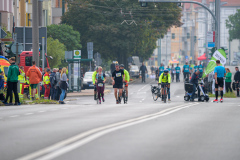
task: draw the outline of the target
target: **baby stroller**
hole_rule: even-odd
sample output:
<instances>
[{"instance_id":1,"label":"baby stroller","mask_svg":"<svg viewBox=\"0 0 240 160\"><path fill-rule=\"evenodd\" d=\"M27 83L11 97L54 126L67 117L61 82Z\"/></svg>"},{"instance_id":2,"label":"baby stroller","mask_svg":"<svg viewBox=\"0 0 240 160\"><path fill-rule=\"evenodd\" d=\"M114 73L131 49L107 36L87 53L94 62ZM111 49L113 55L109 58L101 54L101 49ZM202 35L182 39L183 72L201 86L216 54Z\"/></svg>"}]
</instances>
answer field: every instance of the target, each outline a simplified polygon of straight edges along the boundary
<instances>
[{"instance_id":1,"label":"baby stroller","mask_svg":"<svg viewBox=\"0 0 240 160\"><path fill-rule=\"evenodd\" d=\"M208 102L209 100L209 96L206 94L205 93L203 90L203 80L200 80L202 81L198 84L197 88L199 88L196 90L201 90L199 91L203 94L199 96L201 97L198 97L198 93L197 95L195 92L194 99L198 98L198 101L204 102L204 101ZM185 83L185 94L184 99L185 101L189 101L191 96L192 96L193 92L193 84L186 82Z\"/></svg>"}]
</instances>

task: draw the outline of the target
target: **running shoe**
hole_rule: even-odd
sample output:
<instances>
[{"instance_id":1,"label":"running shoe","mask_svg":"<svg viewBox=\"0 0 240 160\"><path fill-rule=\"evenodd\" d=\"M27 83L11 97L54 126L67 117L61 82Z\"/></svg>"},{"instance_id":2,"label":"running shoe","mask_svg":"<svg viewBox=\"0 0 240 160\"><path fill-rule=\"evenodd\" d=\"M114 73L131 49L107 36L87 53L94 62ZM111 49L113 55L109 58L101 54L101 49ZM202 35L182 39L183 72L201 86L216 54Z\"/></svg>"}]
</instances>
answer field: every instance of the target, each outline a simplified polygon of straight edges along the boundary
<instances>
[{"instance_id":1,"label":"running shoe","mask_svg":"<svg viewBox=\"0 0 240 160\"><path fill-rule=\"evenodd\" d=\"M221 104L223 101L223 99L220 99Z\"/></svg>"},{"instance_id":2,"label":"running shoe","mask_svg":"<svg viewBox=\"0 0 240 160\"><path fill-rule=\"evenodd\" d=\"M118 100L116 100L116 104L118 104Z\"/></svg>"},{"instance_id":3,"label":"running shoe","mask_svg":"<svg viewBox=\"0 0 240 160\"><path fill-rule=\"evenodd\" d=\"M99 104L101 104L101 100L99 100Z\"/></svg>"},{"instance_id":4,"label":"running shoe","mask_svg":"<svg viewBox=\"0 0 240 160\"><path fill-rule=\"evenodd\" d=\"M218 102L218 99L216 99L212 102Z\"/></svg>"},{"instance_id":5,"label":"running shoe","mask_svg":"<svg viewBox=\"0 0 240 160\"><path fill-rule=\"evenodd\" d=\"M106 99L102 98L102 101L105 102L105 100Z\"/></svg>"}]
</instances>

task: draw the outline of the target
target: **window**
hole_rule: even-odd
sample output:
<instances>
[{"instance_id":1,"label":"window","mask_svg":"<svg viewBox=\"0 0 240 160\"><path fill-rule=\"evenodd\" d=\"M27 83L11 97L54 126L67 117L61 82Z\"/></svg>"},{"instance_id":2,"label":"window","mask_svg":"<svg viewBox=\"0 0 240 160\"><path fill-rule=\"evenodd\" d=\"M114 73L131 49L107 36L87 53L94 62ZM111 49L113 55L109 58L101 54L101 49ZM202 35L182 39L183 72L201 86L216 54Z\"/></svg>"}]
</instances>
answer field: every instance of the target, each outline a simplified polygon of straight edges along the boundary
<instances>
[{"instance_id":1,"label":"window","mask_svg":"<svg viewBox=\"0 0 240 160\"><path fill-rule=\"evenodd\" d=\"M175 39L175 33L172 33L172 39Z\"/></svg>"},{"instance_id":2,"label":"window","mask_svg":"<svg viewBox=\"0 0 240 160\"><path fill-rule=\"evenodd\" d=\"M25 66L32 66L32 56L26 56L25 59Z\"/></svg>"}]
</instances>

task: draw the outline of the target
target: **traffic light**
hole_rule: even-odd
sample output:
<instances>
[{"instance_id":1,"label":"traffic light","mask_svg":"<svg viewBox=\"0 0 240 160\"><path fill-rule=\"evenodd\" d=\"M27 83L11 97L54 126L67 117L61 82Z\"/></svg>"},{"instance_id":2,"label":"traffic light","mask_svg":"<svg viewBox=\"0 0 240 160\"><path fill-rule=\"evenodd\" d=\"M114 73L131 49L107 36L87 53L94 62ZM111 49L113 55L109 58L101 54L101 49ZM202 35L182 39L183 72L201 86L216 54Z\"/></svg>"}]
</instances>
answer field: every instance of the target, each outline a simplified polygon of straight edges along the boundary
<instances>
[{"instance_id":1,"label":"traffic light","mask_svg":"<svg viewBox=\"0 0 240 160\"><path fill-rule=\"evenodd\" d=\"M5 51L8 55L12 55L13 53L11 49L11 48L14 43L13 42L10 44L4 46L7 48Z\"/></svg>"},{"instance_id":2,"label":"traffic light","mask_svg":"<svg viewBox=\"0 0 240 160\"><path fill-rule=\"evenodd\" d=\"M194 41L196 44L197 40L197 36L194 36Z\"/></svg>"},{"instance_id":3,"label":"traffic light","mask_svg":"<svg viewBox=\"0 0 240 160\"><path fill-rule=\"evenodd\" d=\"M222 47L220 47L221 50L222 48L225 52L227 56L228 54L226 51L229 49Z\"/></svg>"}]
</instances>

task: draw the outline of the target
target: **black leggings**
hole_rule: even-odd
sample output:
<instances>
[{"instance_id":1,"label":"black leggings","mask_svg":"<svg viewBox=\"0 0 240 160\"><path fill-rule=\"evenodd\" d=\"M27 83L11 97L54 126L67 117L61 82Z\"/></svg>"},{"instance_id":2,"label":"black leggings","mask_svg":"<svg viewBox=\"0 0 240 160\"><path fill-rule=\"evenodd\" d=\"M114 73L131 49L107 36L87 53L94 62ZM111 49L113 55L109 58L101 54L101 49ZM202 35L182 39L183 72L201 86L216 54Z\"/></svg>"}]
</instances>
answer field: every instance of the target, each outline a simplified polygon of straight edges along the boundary
<instances>
[{"instance_id":1,"label":"black leggings","mask_svg":"<svg viewBox=\"0 0 240 160\"><path fill-rule=\"evenodd\" d=\"M101 100L100 97L102 96L103 99L104 95L104 86L102 87L98 87L97 85L98 98L100 100Z\"/></svg>"},{"instance_id":2,"label":"black leggings","mask_svg":"<svg viewBox=\"0 0 240 160\"><path fill-rule=\"evenodd\" d=\"M15 99L15 103L19 103L19 99L17 89L17 83L19 82L7 82L8 87L7 90L7 95L5 101L6 102L7 102L9 97L10 97L10 103L12 103L12 92L14 92Z\"/></svg>"},{"instance_id":3,"label":"black leggings","mask_svg":"<svg viewBox=\"0 0 240 160\"><path fill-rule=\"evenodd\" d=\"M230 92L228 91L232 92L231 83L232 82L226 82L226 92Z\"/></svg>"}]
</instances>

